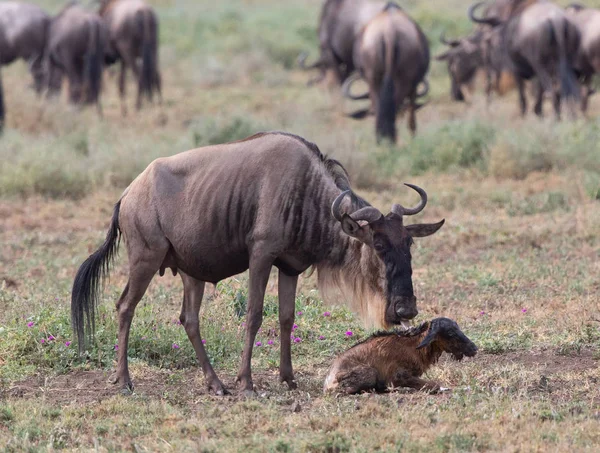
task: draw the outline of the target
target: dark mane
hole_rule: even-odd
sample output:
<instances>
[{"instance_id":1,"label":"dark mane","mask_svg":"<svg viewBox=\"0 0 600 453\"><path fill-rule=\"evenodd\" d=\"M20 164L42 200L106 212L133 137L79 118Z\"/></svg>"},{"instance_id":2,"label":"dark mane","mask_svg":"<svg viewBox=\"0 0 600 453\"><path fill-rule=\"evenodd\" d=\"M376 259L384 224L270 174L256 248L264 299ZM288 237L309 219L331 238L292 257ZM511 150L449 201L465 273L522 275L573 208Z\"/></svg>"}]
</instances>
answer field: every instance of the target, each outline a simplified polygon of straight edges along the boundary
<instances>
[{"instance_id":1,"label":"dark mane","mask_svg":"<svg viewBox=\"0 0 600 453\"><path fill-rule=\"evenodd\" d=\"M403 330L399 329L387 330L381 330L374 333L362 341L358 342L349 349L356 347L369 341L376 338L392 336L393 335L404 338L409 338L417 336L427 331L430 326L430 322L424 322L418 326Z\"/></svg>"}]
</instances>

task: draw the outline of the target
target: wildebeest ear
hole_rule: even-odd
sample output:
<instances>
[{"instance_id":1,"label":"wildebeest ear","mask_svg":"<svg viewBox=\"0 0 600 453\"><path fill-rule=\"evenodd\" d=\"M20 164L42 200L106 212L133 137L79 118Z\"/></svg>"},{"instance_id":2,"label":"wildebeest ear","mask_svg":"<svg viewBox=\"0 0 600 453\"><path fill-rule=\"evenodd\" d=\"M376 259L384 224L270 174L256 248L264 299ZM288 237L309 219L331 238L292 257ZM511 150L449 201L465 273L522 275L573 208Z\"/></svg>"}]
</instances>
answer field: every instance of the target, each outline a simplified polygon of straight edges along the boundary
<instances>
[{"instance_id":1,"label":"wildebeest ear","mask_svg":"<svg viewBox=\"0 0 600 453\"><path fill-rule=\"evenodd\" d=\"M450 51L447 51L443 53L436 56L435 55L435 59L439 61L443 61L448 59L450 55Z\"/></svg>"},{"instance_id":2,"label":"wildebeest ear","mask_svg":"<svg viewBox=\"0 0 600 453\"><path fill-rule=\"evenodd\" d=\"M361 241L362 242L368 242L368 237L369 232L367 227L361 227L359 223L353 219L347 214L344 215L341 221L342 230L348 235Z\"/></svg>"},{"instance_id":3,"label":"wildebeest ear","mask_svg":"<svg viewBox=\"0 0 600 453\"><path fill-rule=\"evenodd\" d=\"M416 349L420 349L427 346L435 339L436 335L433 328L430 328L429 332L419 345L418 345Z\"/></svg>"},{"instance_id":4,"label":"wildebeest ear","mask_svg":"<svg viewBox=\"0 0 600 453\"><path fill-rule=\"evenodd\" d=\"M432 224L417 224L409 225L405 227L409 234L413 237L424 237L429 236L433 234L439 230L445 222L445 218L439 222Z\"/></svg>"}]
</instances>

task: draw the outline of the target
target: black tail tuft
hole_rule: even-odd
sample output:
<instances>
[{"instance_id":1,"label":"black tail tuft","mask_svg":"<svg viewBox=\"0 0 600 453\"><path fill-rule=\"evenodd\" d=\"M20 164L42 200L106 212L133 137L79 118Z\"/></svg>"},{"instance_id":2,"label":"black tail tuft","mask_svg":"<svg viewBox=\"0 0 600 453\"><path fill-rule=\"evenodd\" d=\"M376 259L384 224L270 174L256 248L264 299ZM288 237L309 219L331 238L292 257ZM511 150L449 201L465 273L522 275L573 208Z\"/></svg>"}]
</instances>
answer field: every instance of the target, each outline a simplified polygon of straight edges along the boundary
<instances>
[{"instance_id":1,"label":"black tail tuft","mask_svg":"<svg viewBox=\"0 0 600 453\"><path fill-rule=\"evenodd\" d=\"M377 113L376 124L376 133L378 141L381 139L388 139L395 143L396 139L396 123L397 108L395 100L395 93L394 82L392 76L387 74L384 78L380 93L380 102L379 109Z\"/></svg>"},{"instance_id":2,"label":"black tail tuft","mask_svg":"<svg viewBox=\"0 0 600 453\"><path fill-rule=\"evenodd\" d=\"M118 250L120 233L118 222L121 200L115 206L110 226L104 243L99 249L87 258L78 271L73 284L71 302L71 314L72 326L77 336L80 354L85 348L86 336L93 337L95 330L95 317L98 301L103 283L109 272L109 267L114 259Z\"/></svg>"},{"instance_id":3,"label":"black tail tuft","mask_svg":"<svg viewBox=\"0 0 600 453\"><path fill-rule=\"evenodd\" d=\"M5 114L4 102L3 91L2 81L1 74L0 75L0 133L2 133L4 124Z\"/></svg>"},{"instance_id":4,"label":"black tail tuft","mask_svg":"<svg viewBox=\"0 0 600 453\"><path fill-rule=\"evenodd\" d=\"M104 57L104 47L100 28L102 24L92 20L89 24L90 29L89 34L88 48L85 57L85 74L84 72L86 90L85 99L86 103L94 103L98 102L101 86L102 73Z\"/></svg>"}]
</instances>

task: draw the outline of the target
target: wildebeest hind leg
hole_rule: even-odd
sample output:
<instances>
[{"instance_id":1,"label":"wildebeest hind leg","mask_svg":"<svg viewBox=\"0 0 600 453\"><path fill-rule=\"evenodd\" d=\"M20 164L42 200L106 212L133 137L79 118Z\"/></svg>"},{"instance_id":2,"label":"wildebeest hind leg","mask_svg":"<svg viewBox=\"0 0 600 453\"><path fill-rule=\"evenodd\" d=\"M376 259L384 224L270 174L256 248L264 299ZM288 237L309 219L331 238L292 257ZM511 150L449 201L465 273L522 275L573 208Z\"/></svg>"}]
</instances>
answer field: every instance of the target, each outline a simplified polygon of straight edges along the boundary
<instances>
[{"instance_id":1,"label":"wildebeest hind leg","mask_svg":"<svg viewBox=\"0 0 600 453\"><path fill-rule=\"evenodd\" d=\"M516 80L518 88L521 114L523 116L525 116L527 109L527 103L525 91L525 84L524 79L519 76L516 76Z\"/></svg>"},{"instance_id":2,"label":"wildebeest hind leg","mask_svg":"<svg viewBox=\"0 0 600 453\"><path fill-rule=\"evenodd\" d=\"M543 104L544 92L544 88L542 84L538 79L536 82L536 103L534 107L534 111L537 116L542 117L543 115Z\"/></svg>"},{"instance_id":3,"label":"wildebeest hind leg","mask_svg":"<svg viewBox=\"0 0 600 453\"><path fill-rule=\"evenodd\" d=\"M119 327L118 336L117 369L115 374L111 378L111 382L115 384L117 383L125 390L133 391L133 385L129 376L127 353L130 328L135 308L143 296L149 284L157 270L160 264L162 257L155 260L150 259L138 260L133 259L130 253L130 273L128 282L116 305L118 316L118 321Z\"/></svg>"},{"instance_id":4,"label":"wildebeest hind leg","mask_svg":"<svg viewBox=\"0 0 600 453\"><path fill-rule=\"evenodd\" d=\"M379 384L377 369L367 366L357 366L349 371L338 373L335 378L338 383L338 389L343 392L349 394L354 394L363 391L375 390L380 391L384 390L384 386Z\"/></svg>"},{"instance_id":5,"label":"wildebeest hind leg","mask_svg":"<svg viewBox=\"0 0 600 453\"><path fill-rule=\"evenodd\" d=\"M280 381L287 383L290 389L295 389L297 386L294 377L291 356L291 335L295 314L295 298L298 276L291 277L286 275L281 271L279 271L278 294L279 292L279 318L281 334L280 343L281 343L280 358Z\"/></svg>"},{"instance_id":6,"label":"wildebeest hind leg","mask_svg":"<svg viewBox=\"0 0 600 453\"><path fill-rule=\"evenodd\" d=\"M204 292L205 282L193 278L179 271L184 285L184 296L180 319L185 329L189 339L195 350L197 359L203 371L209 390L217 395L223 395L229 393L224 387L214 371L207 355L201 339L199 327L199 312L201 305Z\"/></svg>"},{"instance_id":7,"label":"wildebeest hind leg","mask_svg":"<svg viewBox=\"0 0 600 453\"><path fill-rule=\"evenodd\" d=\"M237 379L240 384L241 391L245 393L251 393L253 390L253 383L251 375L251 360L254 341L258 330L262 322L262 317L265 291L274 257L264 253L255 250L250 260L249 273L249 292L246 333L245 342L241 363Z\"/></svg>"},{"instance_id":8,"label":"wildebeest hind leg","mask_svg":"<svg viewBox=\"0 0 600 453\"><path fill-rule=\"evenodd\" d=\"M126 70L127 68L125 60L122 59L119 77L119 93L120 97L121 109L122 116L127 116L127 108L125 96L126 96Z\"/></svg>"}]
</instances>

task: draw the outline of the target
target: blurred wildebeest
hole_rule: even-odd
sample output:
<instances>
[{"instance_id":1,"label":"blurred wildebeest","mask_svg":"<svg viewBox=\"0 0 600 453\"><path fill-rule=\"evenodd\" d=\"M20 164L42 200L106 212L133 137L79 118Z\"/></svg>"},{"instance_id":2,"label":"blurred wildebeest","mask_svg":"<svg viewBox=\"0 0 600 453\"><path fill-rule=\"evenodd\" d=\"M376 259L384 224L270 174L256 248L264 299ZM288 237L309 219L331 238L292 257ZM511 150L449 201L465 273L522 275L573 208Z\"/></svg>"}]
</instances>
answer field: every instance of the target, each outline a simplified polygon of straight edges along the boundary
<instances>
[{"instance_id":1,"label":"blurred wildebeest","mask_svg":"<svg viewBox=\"0 0 600 453\"><path fill-rule=\"evenodd\" d=\"M406 100L408 101L409 119L409 129L413 135L416 130L417 93L417 88L424 80L429 67L430 58L427 40L419 26L397 5L389 3L384 10L372 19L365 27L356 41L354 51L354 65L361 77L365 79L369 87L369 96L376 119L376 136L378 141L384 138L396 141L396 116ZM343 93L349 95L351 84L357 79L353 76L344 82ZM348 96L354 99L366 97L366 96Z\"/></svg>"},{"instance_id":2,"label":"blurred wildebeest","mask_svg":"<svg viewBox=\"0 0 600 453\"><path fill-rule=\"evenodd\" d=\"M1 69L0 72L0 134L3 130L4 126L5 114L4 100L3 89L2 80ZM0 39L1 41L1 36Z\"/></svg>"},{"instance_id":3,"label":"blurred wildebeest","mask_svg":"<svg viewBox=\"0 0 600 453\"><path fill-rule=\"evenodd\" d=\"M507 63L503 53L489 54L486 50L488 46L483 45L485 39L493 40L497 39L493 34L487 38L490 26L486 24L478 24L474 32L466 37L458 39L446 39L443 34L440 38L441 42L450 47L447 51L435 57L441 61L447 61L448 69L451 80L451 94L453 99L459 101L467 100L465 95L469 95L477 72L486 65L489 69L486 73L486 93L489 101L493 90L500 94L504 93L510 84L510 77L507 78ZM495 1L487 3L483 11L483 17L498 17L503 20L508 19L511 9L511 0L495 0ZM481 4L475 4L468 10L471 15L474 9Z\"/></svg>"},{"instance_id":4,"label":"blurred wildebeest","mask_svg":"<svg viewBox=\"0 0 600 453\"><path fill-rule=\"evenodd\" d=\"M328 70L332 71L338 84L342 83L354 71L353 52L354 44L362 29L366 23L383 10L388 2L384 1L353 0L326 0L322 9L318 31L320 47L320 56L316 62L308 66L304 63L308 55L302 54L299 58L300 66L304 69L320 69L320 75L308 83L312 84L323 80Z\"/></svg>"},{"instance_id":5,"label":"blurred wildebeest","mask_svg":"<svg viewBox=\"0 0 600 453\"><path fill-rule=\"evenodd\" d=\"M105 53L107 48L108 37L105 25L97 14L88 12L75 3L70 3L55 17L51 21L48 34L46 54L47 68L49 75L49 81L53 79L56 71L64 72L69 82L69 93L70 101L74 103L96 103L101 114L101 109L99 99L101 88ZM50 84L49 88L50 94L55 94L61 87Z\"/></svg>"},{"instance_id":6,"label":"blurred wildebeest","mask_svg":"<svg viewBox=\"0 0 600 453\"><path fill-rule=\"evenodd\" d=\"M43 58L47 32L50 21L50 16L38 6L26 3L10 2L0 2L0 30L4 35L4 39L0 40L0 66L9 64L18 59L23 59L28 63L29 69L34 81L34 87L37 92L41 92L44 86Z\"/></svg>"},{"instance_id":7,"label":"blurred wildebeest","mask_svg":"<svg viewBox=\"0 0 600 453\"><path fill-rule=\"evenodd\" d=\"M492 28L487 34L487 51L490 55L505 52L519 90L521 112L524 116L527 109L527 102L525 94L525 81L535 77L537 82L537 97L534 112L541 117L544 92L548 91L553 94L553 103L556 116L560 118L561 99L565 99L571 103L579 98L579 88L577 78L573 68L574 62L579 46L580 34L576 25L570 21L563 10L553 3L542 0L513 0L510 16L507 20L496 17L476 17L472 7L470 17L474 22L488 25Z\"/></svg>"},{"instance_id":8,"label":"blurred wildebeest","mask_svg":"<svg viewBox=\"0 0 600 453\"><path fill-rule=\"evenodd\" d=\"M121 66L118 84L123 114L126 114L125 92L126 88L126 69L130 69L136 77L138 84L136 107L139 111L142 103L142 96L146 96L151 102L155 91L161 99L161 78L158 67L158 19L152 8L141 0L101 0L101 5L99 13L107 25L111 51L115 54L108 56L107 61L111 63L121 59ZM141 59L141 64L137 62Z\"/></svg>"},{"instance_id":9,"label":"blurred wildebeest","mask_svg":"<svg viewBox=\"0 0 600 453\"><path fill-rule=\"evenodd\" d=\"M600 73L600 10L586 7L579 4L571 4L566 9L568 16L578 27L581 33L581 40L578 53L575 62L575 68L581 78L582 84L582 95L581 106L583 113L587 112L589 97L594 91L592 87L593 75Z\"/></svg>"},{"instance_id":10,"label":"blurred wildebeest","mask_svg":"<svg viewBox=\"0 0 600 453\"><path fill-rule=\"evenodd\" d=\"M401 331L397 330L378 332L349 349L336 358L327 375L324 385L324 391L338 391L350 394L368 391L384 392L390 387L405 387L432 392L437 392L442 389L437 382L425 380L420 377L436 362L444 352L451 354L459 362L464 356L473 357L477 352L477 347L460 329L456 322L447 318L437 318L416 327Z\"/></svg>"},{"instance_id":11,"label":"blurred wildebeest","mask_svg":"<svg viewBox=\"0 0 600 453\"><path fill-rule=\"evenodd\" d=\"M238 377L242 391L252 391L251 358L255 336L261 324L265 291L272 265L279 269L279 317L281 329L280 379L295 387L291 358L290 337L295 311L295 297L298 275L312 266L316 266L320 290L341 289L345 301L351 301L370 323L382 325L401 324L417 315L416 298L413 291L410 247L414 238L432 235L445 223L404 225L403 217L418 213L426 206L427 196L423 189L409 185L421 195L421 202L414 209L395 204L386 216L352 192L346 171L339 162L323 156L317 146L295 135L276 132L263 133L232 143L202 148L155 160L127 188L115 208L105 243L82 264L74 281L71 304L73 326L79 341L80 350L84 348L85 332L92 332L101 282L117 250L119 231L125 239L130 265L128 282L117 304L119 324L118 341L118 364L114 381L125 388L132 387L127 362L127 350L129 331L135 308L156 273L163 274L166 268L180 273L185 288L180 319L193 345L211 391L220 394L227 392L211 366L200 337L198 315L206 281L214 283L249 269L249 291L245 345Z\"/></svg>"}]
</instances>

